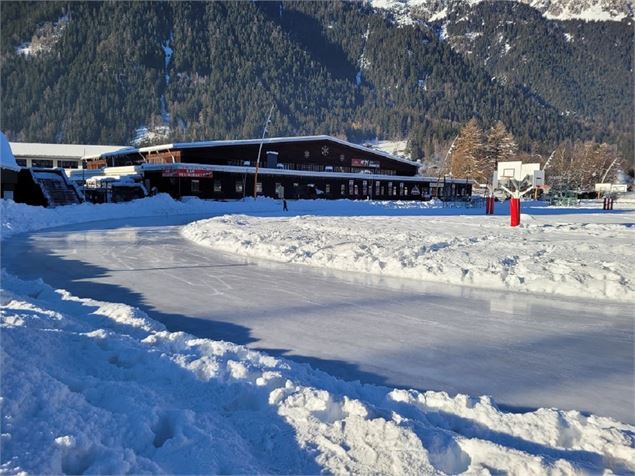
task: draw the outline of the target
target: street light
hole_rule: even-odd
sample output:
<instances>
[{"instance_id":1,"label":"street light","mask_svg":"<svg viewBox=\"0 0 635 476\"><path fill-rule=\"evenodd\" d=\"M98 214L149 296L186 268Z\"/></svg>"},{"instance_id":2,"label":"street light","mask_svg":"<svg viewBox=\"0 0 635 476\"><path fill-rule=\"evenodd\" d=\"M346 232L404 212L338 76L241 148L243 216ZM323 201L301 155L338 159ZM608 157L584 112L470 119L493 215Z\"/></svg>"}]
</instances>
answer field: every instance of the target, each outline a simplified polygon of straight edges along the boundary
<instances>
[{"instance_id":1,"label":"street light","mask_svg":"<svg viewBox=\"0 0 635 476\"><path fill-rule=\"evenodd\" d=\"M254 190L253 194L255 200L257 196L257 183L259 167L260 157L264 141L265 136L267 132L267 127L271 119L271 116L275 105L272 104L263 129L263 132L260 144L257 158L256 163L256 168L254 178Z\"/></svg>"}]
</instances>

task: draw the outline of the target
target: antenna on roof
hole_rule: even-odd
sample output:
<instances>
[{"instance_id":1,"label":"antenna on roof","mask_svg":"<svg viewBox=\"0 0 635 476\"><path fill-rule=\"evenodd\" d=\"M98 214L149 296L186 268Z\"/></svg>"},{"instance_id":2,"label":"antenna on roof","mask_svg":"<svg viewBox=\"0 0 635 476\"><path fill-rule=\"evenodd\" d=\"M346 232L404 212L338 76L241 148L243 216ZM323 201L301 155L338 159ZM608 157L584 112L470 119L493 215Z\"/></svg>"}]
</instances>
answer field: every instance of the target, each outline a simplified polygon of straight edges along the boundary
<instances>
[{"instance_id":1,"label":"antenna on roof","mask_svg":"<svg viewBox=\"0 0 635 476\"><path fill-rule=\"evenodd\" d=\"M260 157L263 145L264 139L268 129L267 129L270 122L272 113L274 108L274 104L272 104L263 129L263 132L260 144L257 158L256 163L256 168L254 178L254 188L253 195L255 200L257 196L257 183L260 159Z\"/></svg>"}]
</instances>

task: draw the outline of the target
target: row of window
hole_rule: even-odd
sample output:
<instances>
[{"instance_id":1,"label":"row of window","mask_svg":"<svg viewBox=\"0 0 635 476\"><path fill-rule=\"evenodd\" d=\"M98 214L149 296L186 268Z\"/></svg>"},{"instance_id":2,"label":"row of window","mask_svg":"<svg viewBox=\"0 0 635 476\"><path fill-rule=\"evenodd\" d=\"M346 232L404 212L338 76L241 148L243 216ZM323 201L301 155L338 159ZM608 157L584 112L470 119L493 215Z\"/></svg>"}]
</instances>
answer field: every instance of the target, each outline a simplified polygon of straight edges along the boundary
<instances>
[{"instance_id":1,"label":"row of window","mask_svg":"<svg viewBox=\"0 0 635 476\"><path fill-rule=\"evenodd\" d=\"M399 183L390 181L386 183L378 181L374 181L374 186L366 180L361 181L349 180L347 185L345 182L340 185L340 196L346 196L348 191L348 196L368 196L372 195L379 196L400 196L404 197L411 196L438 196L438 187L433 188L415 185L411 186L399 181ZM243 193L245 185L244 180L235 180L234 189L236 193ZM196 193L200 192L200 180L196 179L191 179L191 192ZM213 180L213 191L216 193L222 193L222 182L219 180ZM275 191L281 195L284 189L280 183L276 183ZM462 196L467 195L467 191L464 187L458 190L458 196ZM326 183L324 192L331 195L331 184ZM262 193L262 182L257 182L257 193ZM455 195L456 184L451 184L452 195ZM298 187L300 183L293 183L294 187ZM314 186L312 183L307 186Z\"/></svg>"},{"instance_id":2,"label":"row of window","mask_svg":"<svg viewBox=\"0 0 635 476\"><path fill-rule=\"evenodd\" d=\"M396 170L390 169L374 169L359 167L337 166L315 164L297 163L277 163L277 169L319 172L361 173L374 173L382 175L395 175L397 174ZM235 166L251 166L252 162L248 161L233 160L228 161L228 165Z\"/></svg>"},{"instance_id":3,"label":"row of window","mask_svg":"<svg viewBox=\"0 0 635 476\"><path fill-rule=\"evenodd\" d=\"M396 171L391 169L372 169L355 167L339 166L327 166L316 164L297 164L291 163L289 164L278 164L278 167L283 169L296 170L320 172L324 172L357 173L369 173L367 174L375 173L381 175L396 175Z\"/></svg>"},{"instance_id":4,"label":"row of window","mask_svg":"<svg viewBox=\"0 0 635 476\"><path fill-rule=\"evenodd\" d=\"M51 168L57 167L58 168L78 168L78 161L68 160L58 160L56 161L48 159L31 159L31 163L30 167ZM29 165L27 159L16 159L17 165L21 167L28 167Z\"/></svg>"}]
</instances>

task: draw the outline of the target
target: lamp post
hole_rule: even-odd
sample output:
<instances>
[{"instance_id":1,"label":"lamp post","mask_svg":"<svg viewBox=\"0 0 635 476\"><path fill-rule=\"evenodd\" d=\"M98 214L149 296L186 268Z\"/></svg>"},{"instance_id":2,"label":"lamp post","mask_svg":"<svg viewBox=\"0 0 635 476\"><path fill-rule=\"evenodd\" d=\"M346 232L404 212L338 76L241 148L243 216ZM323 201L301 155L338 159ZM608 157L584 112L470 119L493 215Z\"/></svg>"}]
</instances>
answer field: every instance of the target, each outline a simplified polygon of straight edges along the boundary
<instances>
[{"instance_id":1,"label":"lamp post","mask_svg":"<svg viewBox=\"0 0 635 476\"><path fill-rule=\"evenodd\" d=\"M263 129L263 132L258 152L256 163L256 168L254 178L254 188L253 195L255 200L257 196L257 184L259 168L260 158L261 153L265 136L267 132L267 127L270 121L271 117L274 107L274 105L272 104Z\"/></svg>"}]
</instances>

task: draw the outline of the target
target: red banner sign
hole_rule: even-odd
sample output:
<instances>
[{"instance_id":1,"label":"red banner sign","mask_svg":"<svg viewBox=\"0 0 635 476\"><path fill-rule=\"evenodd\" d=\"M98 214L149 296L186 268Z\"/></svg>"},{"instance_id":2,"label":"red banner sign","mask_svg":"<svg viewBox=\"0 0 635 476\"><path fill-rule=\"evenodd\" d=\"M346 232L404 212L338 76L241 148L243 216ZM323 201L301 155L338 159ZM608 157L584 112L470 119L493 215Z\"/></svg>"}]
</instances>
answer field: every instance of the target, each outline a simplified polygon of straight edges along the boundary
<instances>
[{"instance_id":1,"label":"red banner sign","mask_svg":"<svg viewBox=\"0 0 635 476\"><path fill-rule=\"evenodd\" d=\"M202 178L209 178L213 177L213 171L205 169L184 167L176 168L165 169L161 172L163 177L179 177Z\"/></svg>"},{"instance_id":2,"label":"red banner sign","mask_svg":"<svg viewBox=\"0 0 635 476\"><path fill-rule=\"evenodd\" d=\"M351 160L351 166L356 167L361 167L378 168L380 167L380 163L379 161L363 159L358 159L354 158L352 159Z\"/></svg>"}]
</instances>

